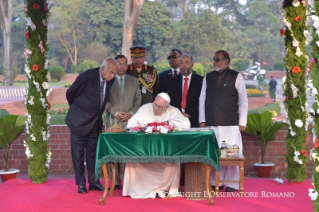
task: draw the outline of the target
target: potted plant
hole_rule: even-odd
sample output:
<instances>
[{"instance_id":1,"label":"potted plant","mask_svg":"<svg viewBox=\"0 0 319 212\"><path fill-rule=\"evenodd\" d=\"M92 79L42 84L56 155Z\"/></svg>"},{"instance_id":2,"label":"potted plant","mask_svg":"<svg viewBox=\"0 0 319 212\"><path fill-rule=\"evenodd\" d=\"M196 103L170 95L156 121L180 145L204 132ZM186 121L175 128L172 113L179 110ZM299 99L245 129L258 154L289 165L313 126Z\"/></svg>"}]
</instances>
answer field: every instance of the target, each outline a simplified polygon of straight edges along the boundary
<instances>
[{"instance_id":1,"label":"potted plant","mask_svg":"<svg viewBox=\"0 0 319 212\"><path fill-rule=\"evenodd\" d=\"M261 162L253 164L257 167L258 176L261 177L269 177L271 169L274 164L269 162L264 162L265 151L266 147L266 143L274 139L274 136L276 132L280 129L285 126L285 123L281 122L273 122L272 117L272 113L268 111L266 111L262 113L255 113L248 115L247 124L245 132L253 136L258 138L261 142L260 148L261 154Z\"/></svg>"},{"instance_id":2,"label":"potted plant","mask_svg":"<svg viewBox=\"0 0 319 212\"><path fill-rule=\"evenodd\" d=\"M17 138L21 135L25 128L25 125L16 125L16 121L18 117L18 115L10 115L8 111L3 109L1 110L0 111L0 149L2 149L6 168L2 170L0 170L0 174L2 181L3 182L9 179L15 178L17 173L20 171L17 169L9 169L8 158L10 146L16 138Z\"/></svg>"}]
</instances>

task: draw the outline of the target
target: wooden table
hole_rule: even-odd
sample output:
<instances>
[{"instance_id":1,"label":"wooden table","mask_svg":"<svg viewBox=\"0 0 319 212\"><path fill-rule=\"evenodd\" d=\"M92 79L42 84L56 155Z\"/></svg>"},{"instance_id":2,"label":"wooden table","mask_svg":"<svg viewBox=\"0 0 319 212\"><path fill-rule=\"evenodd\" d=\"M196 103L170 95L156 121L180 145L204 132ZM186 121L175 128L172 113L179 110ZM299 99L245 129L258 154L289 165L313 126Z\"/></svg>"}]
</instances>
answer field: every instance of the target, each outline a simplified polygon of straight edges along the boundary
<instances>
[{"instance_id":1,"label":"wooden table","mask_svg":"<svg viewBox=\"0 0 319 212\"><path fill-rule=\"evenodd\" d=\"M240 174L239 181L225 181L227 180L220 181L219 178L219 173L217 170L215 173L215 192L218 193L219 191L219 184L220 182L227 183L239 183L239 191L242 198L244 194L244 164L245 158L242 154L240 157L224 158L219 158L220 166L239 166L240 170Z\"/></svg>"},{"instance_id":2,"label":"wooden table","mask_svg":"<svg viewBox=\"0 0 319 212\"><path fill-rule=\"evenodd\" d=\"M108 193L108 174L106 166L107 163L111 163L113 172L112 186L109 192L110 197L112 197L115 184L115 168L114 163L147 163L151 162L172 163L186 163L191 162L206 163L206 190L209 201L209 206L214 204L213 196L211 196L212 190L210 183L210 172L212 167L218 171L220 170L219 161L219 157L220 153L217 141L215 136L214 131L206 132L195 132L173 132L166 134L152 134L123 132L119 133L102 133L99 137L97 148L95 172L97 178L103 171L105 182L105 192L99 201L101 205L105 205L105 199Z\"/></svg>"}]
</instances>

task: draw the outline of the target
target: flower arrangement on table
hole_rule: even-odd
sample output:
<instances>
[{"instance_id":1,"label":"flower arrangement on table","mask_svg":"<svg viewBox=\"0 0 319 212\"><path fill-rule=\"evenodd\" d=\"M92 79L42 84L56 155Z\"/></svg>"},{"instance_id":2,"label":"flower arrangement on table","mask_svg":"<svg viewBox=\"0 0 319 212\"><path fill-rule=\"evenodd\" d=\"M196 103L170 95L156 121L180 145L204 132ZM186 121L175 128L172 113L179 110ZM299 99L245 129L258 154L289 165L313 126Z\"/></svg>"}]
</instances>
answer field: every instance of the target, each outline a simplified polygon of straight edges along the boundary
<instances>
[{"instance_id":1,"label":"flower arrangement on table","mask_svg":"<svg viewBox=\"0 0 319 212\"><path fill-rule=\"evenodd\" d=\"M153 122L145 125L146 124L140 124L131 128L131 130L136 131L143 131L147 134L156 133L166 134L169 132L174 131L176 130L174 126L175 125L170 125L166 122Z\"/></svg>"}]
</instances>

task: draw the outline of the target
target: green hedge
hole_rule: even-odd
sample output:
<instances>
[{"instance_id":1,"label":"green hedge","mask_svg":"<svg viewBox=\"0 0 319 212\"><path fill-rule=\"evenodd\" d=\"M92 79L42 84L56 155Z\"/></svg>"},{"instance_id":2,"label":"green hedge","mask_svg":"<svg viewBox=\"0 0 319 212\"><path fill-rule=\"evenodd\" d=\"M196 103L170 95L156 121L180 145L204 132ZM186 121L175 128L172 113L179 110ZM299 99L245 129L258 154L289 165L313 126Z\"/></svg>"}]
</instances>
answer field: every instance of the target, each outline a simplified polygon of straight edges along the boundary
<instances>
[{"instance_id":1,"label":"green hedge","mask_svg":"<svg viewBox=\"0 0 319 212\"><path fill-rule=\"evenodd\" d=\"M256 113L259 113L260 114L266 111L271 111L273 115L273 117L275 117L281 115L281 109L279 104L275 103L270 103L263 107L249 110L248 113L248 115ZM274 111L276 114L278 115L274 115Z\"/></svg>"},{"instance_id":2,"label":"green hedge","mask_svg":"<svg viewBox=\"0 0 319 212\"><path fill-rule=\"evenodd\" d=\"M246 89L255 89L259 90L259 87L257 85L247 84L246 85Z\"/></svg>"},{"instance_id":3,"label":"green hedge","mask_svg":"<svg viewBox=\"0 0 319 212\"><path fill-rule=\"evenodd\" d=\"M161 61L157 61L153 64L156 69L158 74L162 72L171 68L168 62L169 61L163 60L159 60Z\"/></svg>"},{"instance_id":4,"label":"green hedge","mask_svg":"<svg viewBox=\"0 0 319 212\"><path fill-rule=\"evenodd\" d=\"M78 68L76 64L72 64L71 67L71 72L73 73L77 73L78 72Z\"/></svg>"},{"instance_id":5,"label":"green hedge","mask_svg":"<svg viewBox=\"0 0 319 212\"><path fill-rule=\"evenodd\" d=\"M62 79L65 74L65 69L64 71L63 67L59 66L53 66L55 67L51 67L49 71L50 73L51 78L53 79L57 79L59 81Z\"/></svg>"},{"instance_id":6,"label":"green hedge","mask_svg":"<svg viewBox=\"0 0 319 212\"><path fill-rule=\"evenodd\" d=\"M249 98L250 97L265 97L265 94L258 93L260 94L247 94Z\"/></svg>"},{"instance_id":7,"label":"green hedge","mask_svg":"<svg viewBox=\"0 0 319 212\"><path fill-rule=\"evenodd\" d=\"M94 61L88 60L86 60L77 67L78 68L77 70L79 74L80 74L87 70L99 67L102 65Z\"/></svg>"}]
</instances>

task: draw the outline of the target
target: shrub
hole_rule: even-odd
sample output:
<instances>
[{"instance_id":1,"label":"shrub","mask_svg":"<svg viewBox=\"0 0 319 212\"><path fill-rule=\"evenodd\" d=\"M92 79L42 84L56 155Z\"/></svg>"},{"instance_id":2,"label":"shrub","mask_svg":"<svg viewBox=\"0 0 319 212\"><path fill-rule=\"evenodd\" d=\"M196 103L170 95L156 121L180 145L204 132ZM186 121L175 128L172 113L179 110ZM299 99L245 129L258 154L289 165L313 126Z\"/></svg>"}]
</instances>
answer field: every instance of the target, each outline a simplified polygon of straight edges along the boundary
<instances>
[{"instance_id":1,"label":"shrub","mask_svg":"<svg viewBox=\"0 0 319 212\"><path fill-rule=\"evenodd\" d=\"M242 71L246 69L249 65L250 64L250 60L246 59L239 58L235 58L231 60L231 62L234 70L235 69L237 71Z\"/></svg>"},{"instance_id":2,"label":"shrub","mask_svg":"<svg viewBox=\"0 0 319 212\"><path fill-rule=\"evenodd\" d=\"M94 61L87 60L85 61L78 66L78 73L80 74L87 70L95 68L100 67L100 64Z\"/></svg>"},{"instance_id":3,"label":"shrub","mask_svg":"<svg viewBox=\"0 0 319 212\"><path fill-rule=\"evenodd\" d=\"M50 72L51 79L57 79L59 81L62 79L65 74L65 69L64 71L63 67L59 66L53 66L55 67L51 67Z\"/></svg>"},{"instance_id":4,"label":"shrub","mask_svg":"<svg viewBox=\"0 0 319 212\"><path fill-rule=\"evenodd\" d=\"M17 77L18 73L18 68L15 66L13 66L13 79L15 79Z\"/></svg>"},{"instance_id":5,"label":"shrub","mask_svg":"<svg viewBox=\"0 0 319 212\"><path fill-rule=\"evenodd\" d=\"M246 89L259 89L258 86L250 84L246 84Z\"/></svg>"},{"instance_id":6,"label":"shrub","mask_svg":"<svg viewBox=\"0 0 319 212\"><path fill-rule=\"evenodd\" d=\"M196 71L197 74L202 76L206 75L204 74L205 72L204 73L205 67L200 63L194 63L193 70Z\"/></svg>"},{"instance_id":7,"label":"shrub","mask_svg":"<svg viewBox=\"0 0 319 212\"><path fill-rule=\"evenodd\" d=\"M275 117L281 114L281 109L279 104L274 103L270 103L263 107L249 110L248 113L248 115L255 113L260 113L260 114L266 111L270 111L272 113L273 117Z\"/></svg>"},{"instance_id":8,"label":"shrub","mask_svg":"<svg viewBox=\"0 0 319 212\"><path fill-rule=\"evenodd\" d=\"M284 71L285 69L285 63L283 61L279 61L275 63L274 66L275 70L277 70Z\"/></svg>"},{"instance_id":9,"label":"shrub","mask_svg":"<svg viewBox=\"0 0 319 212\"><path fill-rule=\"evenodd\" d=\"M72 64L71 67L71 72L73 73L77 73L78 72L78 68L76 64Z\"/></svg>"}]
</instances>

